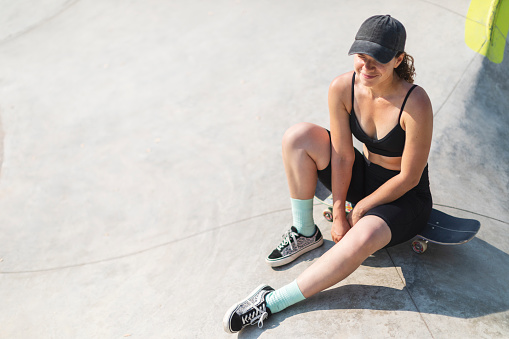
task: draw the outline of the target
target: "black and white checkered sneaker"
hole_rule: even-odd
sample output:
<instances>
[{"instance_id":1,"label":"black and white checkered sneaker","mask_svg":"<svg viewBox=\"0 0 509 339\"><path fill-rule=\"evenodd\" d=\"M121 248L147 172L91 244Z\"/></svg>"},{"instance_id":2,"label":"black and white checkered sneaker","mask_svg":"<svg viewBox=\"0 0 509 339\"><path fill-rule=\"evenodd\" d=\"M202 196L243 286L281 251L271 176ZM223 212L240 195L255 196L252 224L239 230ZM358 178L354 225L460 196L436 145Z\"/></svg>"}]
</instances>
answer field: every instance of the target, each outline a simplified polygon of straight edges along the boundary
<instances>
[{"instance_id":1,"label":"black and white checkered sneaker","mask_svg":"<svg viewBox=\"0 0 509 339\"><path fill-rule=\"evenodd\" d=\"M263 327L263 321L271 314L266 305L266 296L275 289L267 285L261 285L252 291L250 295L243 300L233 305L226 313L223 319L224 330L228 333L234 333L238 332L247 326L257 324L259 328Z\"/></svg>"},{"instance_id":2,"label":"black and white checkered sneaker","mask_svg":"<svg viewBox=\"0 0 509 339\"><path fill-rule=\"evenodd\" d=\"M296 228L293 225L283 236L282 242L277 247L266 259L266 262L272 267L278 267L289 263L293 261L303 254L316 248L320 247L323 243L323 238L319 229L315 224L316 232L311 236L307 237L298 233Z\"/></svg>"}]
</instances>

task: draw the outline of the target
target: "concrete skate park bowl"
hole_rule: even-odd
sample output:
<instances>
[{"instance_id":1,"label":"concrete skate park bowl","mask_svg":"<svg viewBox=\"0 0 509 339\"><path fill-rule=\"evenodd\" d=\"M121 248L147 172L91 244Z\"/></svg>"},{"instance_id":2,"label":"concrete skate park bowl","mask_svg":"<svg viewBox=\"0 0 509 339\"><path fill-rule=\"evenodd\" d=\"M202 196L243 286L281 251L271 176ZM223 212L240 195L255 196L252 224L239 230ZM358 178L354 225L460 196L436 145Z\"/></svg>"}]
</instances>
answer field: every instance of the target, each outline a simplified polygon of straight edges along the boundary
<instances>
[{"instance_id":1,"label":"concrete skate park bowl","mask_svg":"<svg viewBox=\"0 0 509 339\"><path fill-rule=\"evenodd\" d=\"M407 52L416 59L417 83L427 90L434 107L434 137L429 161L431 186L435 207L453 215L480 220L482 226L476 238L463 246L430 246L424 254L415 254L408 243L375 253L350 277L326 291L269 318L262 329L253 326L240 333L238 338L377 338L417 336L435 338L500 338L509 336L509 151L509 81L509 44L505 44L504 59L497 64L468 47L464 40L468 0L384 1L194 1L70 1L46 0L38 3L23 1L0 1L0 103L2 163L0 185L0 338L228 338L220 323L225 311L262 282L277 288L290 282L331 246L330 225L315 208L315 220L325 237L325 246L278 270L269 267L263 262L291 221L290 203L280 152L281 136L288 127L304 120L328 127L327 91L331 79L353 68L353 59L346 54L360 25L369 15L389 13L404 23L408 33Z\"/></svg>"}]
</instances>

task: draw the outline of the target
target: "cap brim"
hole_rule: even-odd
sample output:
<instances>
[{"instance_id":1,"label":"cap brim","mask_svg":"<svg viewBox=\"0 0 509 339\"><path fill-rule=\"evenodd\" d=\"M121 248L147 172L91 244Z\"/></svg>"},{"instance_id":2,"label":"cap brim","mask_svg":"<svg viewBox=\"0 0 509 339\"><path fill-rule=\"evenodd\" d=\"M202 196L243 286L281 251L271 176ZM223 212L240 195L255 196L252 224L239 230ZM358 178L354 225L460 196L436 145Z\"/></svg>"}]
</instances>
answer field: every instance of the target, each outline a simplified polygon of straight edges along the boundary
<instances>
[{"instance_id":1,"label":"cap brim","mask_svg":"<svg viewBox=\"0 0 509 339\"><path fill-rule=\"evenodd\" d=\"M379 62L385 64L391 61L396 55L399 51L394 51L378 44L370 41L362 40L355 40L350 49L348 55L357 54L365 54L371 56Z\"/></svg>"}]
</instances>

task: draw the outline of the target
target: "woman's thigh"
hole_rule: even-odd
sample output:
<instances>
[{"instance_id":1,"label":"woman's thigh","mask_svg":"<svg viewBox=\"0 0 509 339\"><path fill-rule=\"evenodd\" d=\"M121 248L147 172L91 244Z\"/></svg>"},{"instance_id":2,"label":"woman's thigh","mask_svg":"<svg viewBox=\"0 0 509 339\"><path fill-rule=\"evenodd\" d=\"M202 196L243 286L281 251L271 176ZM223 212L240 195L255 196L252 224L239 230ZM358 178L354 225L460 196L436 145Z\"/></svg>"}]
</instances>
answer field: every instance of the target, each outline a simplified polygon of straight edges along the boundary
<instances>
[{"instance_id":1,"label":"woman's thigh","mask_svg":"<svg viewBox=\"0 0 509 339\"><path fill-rule=\"evenodd\" d=\"M361 219L355 226L351 228L341 240L325 253L298 277L297 281L303 295L307 298L331 286L344 279L357 269L367 257L378 250L384 247L391 239L391 232L388 226L381 218L374 216L369 216Z\"/></svg>"},{"instance_id":2,"label":"woman's thigh","mask_svg":"<svg viewBox=\"0 0 509 339\"><path fill-rule=\"evenodd\" d=\"M384 220L391 230L392 236L391 240L387 247L391 247L409 240L416 236L426 225L432 208L432 202L431 197L420 195L413 191L409 191L402 197L390 203L378 206L367 212L366 215L377 216Z\"/></svg>"}]
</instances>

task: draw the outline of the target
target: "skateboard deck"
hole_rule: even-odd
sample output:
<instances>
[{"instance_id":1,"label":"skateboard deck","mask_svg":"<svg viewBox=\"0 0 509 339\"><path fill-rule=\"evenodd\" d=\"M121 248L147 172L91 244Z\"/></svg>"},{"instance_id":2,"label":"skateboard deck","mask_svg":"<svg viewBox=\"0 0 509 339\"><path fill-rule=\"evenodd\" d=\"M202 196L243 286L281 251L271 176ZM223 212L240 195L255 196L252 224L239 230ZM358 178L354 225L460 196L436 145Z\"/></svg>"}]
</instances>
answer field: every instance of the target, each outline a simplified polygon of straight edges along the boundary
<instances>
[{"instance_id":1,"label":"skateboard deck","mask_svg":"<svg viewBox=\"0 0 509 339\"><path fill-rule=\"evenodd\" d=\"M426 227L417 235L417 239L412 242L412 248L417 253L421 253L426 250L428 242L444 245L454 245L466 243L474 238L480 228L480 224L479 220L461 218L453 216L433 208L432 210Z\"/></svg>"},{"instance_id":2,"label":"skateboard deck","mask_svg":"<svg viewBox=\"0 0 509 339\"><path fill-rule=\"evenodd\" d=\"M426 227L420 232L412 243L412 249L417 253L423 253L427 248L428 242L444 245L452 245L463 244L474 238L480 228L480 224L479 220L461 218L453 216L433 208L428 222ZM332 206L332 193L318 180L315 192L315 199L329 207L323 211L324 218L331 222L333 221ZM345 209L348 213L353 209L353 205L347 202Z\"/></svg>"}]
</instances>

